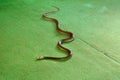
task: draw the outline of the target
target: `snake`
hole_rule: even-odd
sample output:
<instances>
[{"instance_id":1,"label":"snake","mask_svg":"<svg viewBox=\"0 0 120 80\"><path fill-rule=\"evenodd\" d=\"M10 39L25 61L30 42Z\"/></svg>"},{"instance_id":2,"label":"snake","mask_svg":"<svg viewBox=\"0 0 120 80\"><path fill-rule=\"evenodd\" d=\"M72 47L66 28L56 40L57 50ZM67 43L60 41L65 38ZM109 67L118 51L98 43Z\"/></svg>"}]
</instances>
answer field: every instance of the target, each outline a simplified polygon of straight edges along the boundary
<instances>
[{"instance_id":1,"label":"snake","mask_svg":"<svg viewBox=\"0 0 120 80\"><path fill-rule=\"evenodd\" d=\"M65 52L66 52L67 55L64 57L59 57L45 56L39 56L38 55L37 60L42 60L46 59L51 60L67 60L71 58L72 56L72 51L71 50L67 48L62 46L63 43L70 42L74 40L74 34L72 32L66 31L62 29L61 28L60 24L58 20L54 18L48 17L49 14L52 14L57 12L61 10L57 7L53 6L51 6L57 9L54 11L48 12L43 14L42 17L45 19L50 20L54 22L56 26L56 30L60 33L68 36L68 38L62 39L58 41L57 46L59 49Z\"/></svg>"}]
</instances>

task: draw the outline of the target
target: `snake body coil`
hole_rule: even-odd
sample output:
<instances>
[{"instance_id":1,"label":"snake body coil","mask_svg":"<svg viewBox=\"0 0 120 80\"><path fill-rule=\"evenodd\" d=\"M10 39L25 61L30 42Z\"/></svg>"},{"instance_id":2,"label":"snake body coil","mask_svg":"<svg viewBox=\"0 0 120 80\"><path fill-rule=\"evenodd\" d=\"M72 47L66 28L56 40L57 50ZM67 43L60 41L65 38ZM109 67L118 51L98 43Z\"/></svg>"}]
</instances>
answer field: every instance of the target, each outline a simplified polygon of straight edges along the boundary
<instances>
[{"instance_id":1,"label":"snake body coil","mask_svg":"<svg viewBox=\"0 0 120 80\"><path fill-rule=\"evenodd\" d=\"M62 46L63 43L72 41L73 39L74 41L74 36L72 32L65 31L60 28L60 25L58 20L57 19L48 17L48 14L51 14L56 12L59 11L59 8L55 7L57 10L58 11L53 11L43 14L43 18L45 18L49 20L51 20L56 24L56 28L58 32L68 35L69 35L69 37L64 39L61 39L60 42L59 40L57 45L59 48L60 49L64 51L67 53L67 56L63 57L57 57L43 56L39 56L38 55L37 60L49 59L54 60L67 60L71 58L72 57L72 53L71 50L68 49Z\"/></svg>"}]
</instances>

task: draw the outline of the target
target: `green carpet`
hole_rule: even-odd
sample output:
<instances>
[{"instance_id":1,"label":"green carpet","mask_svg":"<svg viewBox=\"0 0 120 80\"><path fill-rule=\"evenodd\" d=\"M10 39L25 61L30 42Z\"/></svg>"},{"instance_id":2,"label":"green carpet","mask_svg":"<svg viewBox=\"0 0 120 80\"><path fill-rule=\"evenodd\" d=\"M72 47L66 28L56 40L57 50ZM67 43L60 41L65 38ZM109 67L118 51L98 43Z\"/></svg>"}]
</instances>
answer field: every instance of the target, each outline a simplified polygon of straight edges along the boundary
<instances>
[{"instance_id":1,"label":"green carpet","mask_svg":"<svg viewBox=\"0 0 120 80\"><path fill-rule=\"evenodd\" d=\"M120 0L0 0L0 80L120 80L120 4ZM72 50L74 56L69 60L64 62L60 62L48 60L36 61L36 57L40 55L57 56L65 56L64 52L60 51L56 46L57 42L61 39L67 37L60 34L55 30L55 25L53 22L44 20L41 16L46 12L51 11L56 9L50 6L56 6L62 9L58 13L50 15L50 17L57 18L60 22L62 29L70 31L75 34L75 40L70 43L64 44L64 46Z\"/></svg>"}]
</instances>

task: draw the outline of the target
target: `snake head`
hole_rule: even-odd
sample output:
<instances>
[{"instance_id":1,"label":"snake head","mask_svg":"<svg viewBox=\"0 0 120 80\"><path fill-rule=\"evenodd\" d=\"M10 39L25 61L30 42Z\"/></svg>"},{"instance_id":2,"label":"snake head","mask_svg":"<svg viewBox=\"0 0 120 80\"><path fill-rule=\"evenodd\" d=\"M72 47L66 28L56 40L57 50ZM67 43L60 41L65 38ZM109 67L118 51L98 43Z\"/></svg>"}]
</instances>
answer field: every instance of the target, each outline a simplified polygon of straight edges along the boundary
<instances>
[{"instance_id":1,"label":"snake head","mask_svg":"<svg viewBox=\"0 0 120 80\"><path fill-rule=\"evenodd\" d=\"M37 60L41 60L44 59L44 56L39 56L38 55Z\"/></svg>"}]
</instances>

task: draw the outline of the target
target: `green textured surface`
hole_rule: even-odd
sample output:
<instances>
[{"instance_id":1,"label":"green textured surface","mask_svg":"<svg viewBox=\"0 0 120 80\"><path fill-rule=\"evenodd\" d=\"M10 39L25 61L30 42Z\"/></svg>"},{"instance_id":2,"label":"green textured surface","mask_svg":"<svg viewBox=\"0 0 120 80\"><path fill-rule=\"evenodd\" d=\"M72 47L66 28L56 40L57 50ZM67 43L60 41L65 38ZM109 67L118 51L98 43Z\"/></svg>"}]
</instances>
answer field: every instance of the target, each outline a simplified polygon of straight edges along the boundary
<instances>
[{"instance_id":1,"label":"green textured surface","mask_svg":"<svg viewBox=\"0 0 120 80\"><path fill-rule=\"evenodd\" d=\"M45 0L0 0L0 80L120 80L120 24L120 0ZM56 32L54 23L45 20L41 18L42 14L49 11L56 10L50 6L52 5L56 6L62 9L57 13L49 16L56 17L60 21L62 29L64 29L73 32L75 35L75 40L68 44L64 44L64 46L72 50L74 55L69 61L63 62L59 62L46 60L40 61L35 61L35 57L39 55L61 56L65 56L62 52L57 49L56 46L57 41L65 37L61 35Z\"/></svg>"}]
</instances>

